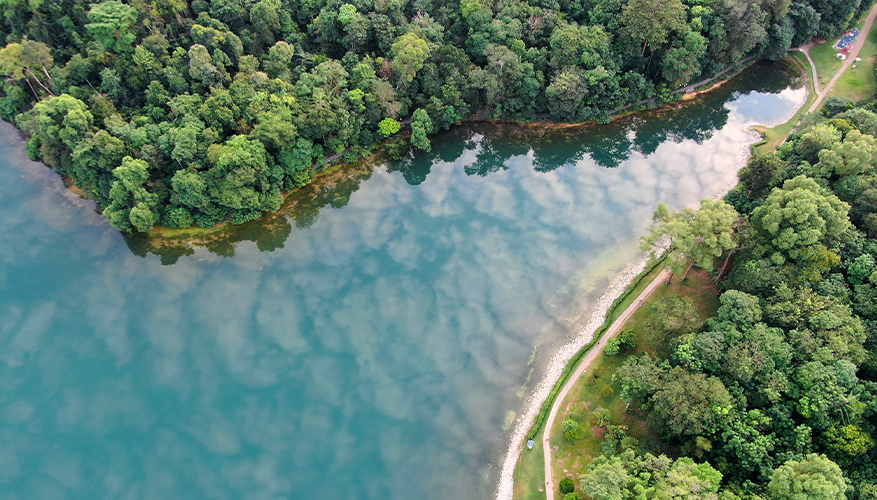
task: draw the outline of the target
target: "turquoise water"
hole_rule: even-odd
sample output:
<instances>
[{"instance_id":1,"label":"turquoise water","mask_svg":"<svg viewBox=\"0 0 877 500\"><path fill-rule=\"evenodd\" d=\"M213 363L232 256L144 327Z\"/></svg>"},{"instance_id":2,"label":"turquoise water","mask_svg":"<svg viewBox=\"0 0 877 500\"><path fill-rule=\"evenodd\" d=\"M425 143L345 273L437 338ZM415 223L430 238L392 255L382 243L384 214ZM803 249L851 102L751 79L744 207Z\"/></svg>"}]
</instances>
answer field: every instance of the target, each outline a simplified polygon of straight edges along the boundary
<instances>
[{"instance_id":1,"label":"turquoise water","mask_svg":"<svg viewBox=\"0 0 877 500\"><path fill-rule=\"evenodd\" d=\"M557 133L491 127L459 128L436 139L433 153L376 168L355 186L322 187L325 209L296 212L281 230L250 227L240 243L195 248L192 254L168 259L135 250L94 211L94 206L68 192L53 172L26 159L22 142L9 124L0 128L0 370L0 497L7 499L339 499L481 499L493 496L513 417L520 414L548 359L583 320L605 284L636 257L633 248L658 200L678 209L731 185L750 139L742 125L755 119L770 121L785 116L803 99L804 91L785 88L794 79L776 67L760 66L729 85L684 109L636 116L607 126Z\"/></svg>"}]
</instances>

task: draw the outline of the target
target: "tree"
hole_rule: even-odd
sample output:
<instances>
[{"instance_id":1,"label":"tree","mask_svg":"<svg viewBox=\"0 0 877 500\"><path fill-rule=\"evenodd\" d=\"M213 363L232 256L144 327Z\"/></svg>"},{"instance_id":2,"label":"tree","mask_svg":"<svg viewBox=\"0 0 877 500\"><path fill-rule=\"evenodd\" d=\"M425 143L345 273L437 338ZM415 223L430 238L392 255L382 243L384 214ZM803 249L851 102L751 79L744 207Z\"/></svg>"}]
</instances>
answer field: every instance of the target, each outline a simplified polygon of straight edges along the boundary
<instances>
[{"instance_id":1,"label":"tree","mask_svg":"<svg viewBox=\"0 0 877 500\"><path fill-rule=\"evenodd\" d=\"M818 153L819 161L815 166L818 171L824 172L827 176L834 173L840 176L856 175L874 171L875 165L877 165L877 141L873 136L863 134L857 130L850 130L842 142L835 143L830 149L824 149Z\"/></svg>"},{"instance_id":2,"label":"tree","mask_svg":"<svg viewBox=\"0 0 877 500\"><path fill-rule=\"evenodd\" d=\"M562 422L562 429L564 433L564 437L570 442L574 441L580 437L580 431L579 424L575 420L567 419Z\"/></svg>"},{"instance_id":3,"label":"tree","mask_svg":"<svg viewBox=\"0 0 877 500\"><path fill-rule=\"evenodd\" d=\"M195 44L190 47L188 52L189 58L189 74L191 78L206 86L210 86L218 81L219 72L214 62L207 49L203 45Z\"/></svg>"},{"instance_id":4,"label":"tree","mask_svg":"<svg viewBox=\"0 0 877 500\"><path fill-rule=\"evenodd\" d=\"M673 351L669 345L672 340L685 334L698 332L702 325L698 310L692 299L677 295L661 299L656 305L654 314L650 315L644 326L648 342L659 354L666 355Z\"/></svg>"},{"instance_id":5,"label":"tree","mask_svg":"<svg viewBox=\"0 0 877 500\"><path fill-rule=\"evenodd\" d=\"M788 258L793 260L805 258L813 252L818 245L833 245L843 240L851 226L848 215L849 205L843 202L820 186L813 179L803 176L799 176L784 182L782 189L774 189L762 205L752 212L751 221L753 226L765 242L774 252L770 258L779 265Z\"/></svg>"},{"instance_id":6,"label":"tree","mask_svg":"<svg viewBox=\"0 0 877 500\"><path fill-rule=\"evenodd\" d=\"M707 463L696 464L691 458L684 457L673 461L664 455L656 456L651 454L637 455L631 450L627 450L618 455L608 456L602 455L593 460L586 474L581 477L582 492L594 500L633 500L642 498L676 500L718 500L717 494L722 477L721 473Z\"/></svg>"},{"instance_id":7,"label":"tree","mask_svg":"<svg viewBox=\"0 0 877 500\"><path fill-rule=\"evenodd\" d=\"M555 75L551 84L546 88L545 92L548 99L548 108L553 117L561 121L572 121L577 117L580 107L588 92L587 83L584 78L584 72L578 69L565 68Z\"/></svg>"},{"instance_id":8,"label":"tree","mask_svg":"<svg viewBox=\"0 0 877 500\"><path fill-rule=\"evenodd\" d=\"M671 47L665 53L662 59L662 76L667 81L671 88L678 88L689 82L692 77L701 72L700 59L707 51L707 39L695 31L688 31L680 40L674 41Z\"/></svg>"},{"instance_id":9,"label":"tree","mask_svg":"<svg viewBox=\"0 0 877 500\"><path fill-rule=\"evenodd\" d=\"M84 26L105 50L120 52L131 52L136 36L132 29L137 20L137 10L116 0L109 0L98 4L93 4L87 15L90 22Z\"/></svg>"},{"instance_id":10,"label":"tree","mask_svg":"<svg viewBox=\"0 0 877 500\"><path fill-rule=\"evenodd\" d=\"M263 67L270 78L279 78L286 81L290 81L290 65L295 54L294 46L286 42L281 40L269 48L267 59L263 63Z\"/></svg>"},{"instance_id":11,"label":"tree","mask_svg":"<svg viewBox=\"0 0 877 500\"><path fill-rule=\"evenodd\" d=\"M760 154L756 153L750 156L746 166L738 172L738 176L742 185L748 192L749 199L758 199L762 198L772 189L778 185L786 162L781 159L773 152L765 154Z\"/></svg>"},{"instance_id":12,"label":"tree","mask_svg":"<svg viewBox=\"0 0 877 500\"><path fill-rule=\"evenodd\" d=\"M575 488L575 484L573 480L568 477L564 477L559 483L559 490L561 494L565 494L572 493Z\"/></svg>"},{"instance_id":13,"label":"tree","mask_svg":"<svg viewBox=\"0 0 877 500\"><path fill-rule=\"evenodd\" d=\"M641 248L654 258L665 252L672 267L677 270L688 264L684 279L694 263L705 270L713 269L713 260L726 251L737 247L737 238L734 230L740 215L727 203L707 198L702 200L700 209L696 211L687 207L681 211L670 213L666 205L661 202L653 217L653 224L649 229L649 233L641 239Z\"/></svg>"},{"instance_id":14,"label":"tree","mask_svg":"<svg viewBox=\"0 0 877 500\"><path fill-rule=\"evenodd\" d=\"M10 43L4 48L0 50L0 72L13 80L24 80L36 98L40 97L33 83L50 95L54 95L51 89L52 82L49 70L53 69L54 64L50 47L41 42L24 40L20 43Z\"/></svg>"},{"instance_id":15,"label":"tree","mask_svg":"<svg viewBox=\"0 0 877 500\"><path fill-rule=\"evenodd\" d=\"M650 427L662 429L665 435L672 438L693 437L718 431L723 424L729 420L729 415L733 408L733 402L729 393L721 381L715 377L707 377L702 374L692 374L679 367L675 367L668 374L665 380L652 397L650 402L652 410L649 414Z\"/></svg>"},{"instance_id":16,"label":"tree","mask_svg":"<svg viewBox=\"0 0 877 500\"><path fill-rule=\"evenodd\" d=\"M429 116L425 110L419 107L414 113L412 117L411 126L412 131L411 140L412 145L420 149L427 151L431 150L430 140L426 135L432 132L432 122Z\"/></svg>"},{"instance_id":17,"label":"tree","mask_svg":"<svg viewBox=\"0 0 877 500\"><path fill-rule=\"evenodd\" d=\"M400 85L404 84L406 86L413 80L417 73L422 68L424 63L429 56L430 52L429 46L426 41L411 32L398 37L392 45L392 54L393 56L392 67L400 76Z\"/></svg>"},{"instance_id":18,"label":"tree","mask_svg":"<svg viewBox=\"0 0 877 500\"><path fill-rule=\"evenodd\" d=\"M679 0L631 0L624 7L622 11L621 22L624 27L624 32L633 42L642 43L641 55L645 54L647 48L651 47L653 51L666 43L672 31L679 31L685 26L687 7Z\"/></svg>"},{"instance_id":19,"label":"tree","mask_svg":"<svg viewBox=\"0 0 877 500\"><path fill-rule=\"evenodd\" d=\"M276 9L272 2L266 0L262 0L255 4L250 11L250 21L256 29L260 36L263 43L270 45L275 43L276 35L280 30L280 19Z\"/></svg>"},{"instance_id":20,"label":"tree","mask_svg":"<svg viewBox=\"0 0 877 500\"><path fill-rule=\"evenodd\" d=\"M104 210L104 214L111 223L120 230L129 231L132 227L141 232L150 233L154 224L159 221L156 210L159 200L157 195L148 191L145 186L149 178L148 165L145 161L132 158L128 156L122 160L122 164L113 170L113 176L117 179L113 184L110 194L111 201Z\"/></svg>"},{"instance_id":21,"label":"tree","mask_svg":"<svg viewBox=\"0 0 877 500\"><path fill-rule=\"evenodd\" d=\"M767 490L773 500L846 500L846 486L841 469L833 462L823 455L809 454L801 461L789 460L775 470L767 486Z\"/></svg>"},{"instance_id":22,"label":"tree","mask_svg":"<svg viewBox=\"0 0 877 500\"><path fill-rule=\"evenodd\" d=\"M827 451L834 457L837 462L843 465L847 465L854 459L868 452L875 444L874 439L865 431L857 425L853 424L844 425L836 423L824 433L824 437Z\"/></svg>"},{"instance_id":23,"label":"tree","mask_svg":"<svg viewBox=\"0 0 877 500\"><path fill-rule=\"evenodd\" d=\"M401 129L401 124L397 120L388 117L383 119L379 124L379 129L381 133L384 137L388 137L400 131Z\"/></svg>"}]
</instances>

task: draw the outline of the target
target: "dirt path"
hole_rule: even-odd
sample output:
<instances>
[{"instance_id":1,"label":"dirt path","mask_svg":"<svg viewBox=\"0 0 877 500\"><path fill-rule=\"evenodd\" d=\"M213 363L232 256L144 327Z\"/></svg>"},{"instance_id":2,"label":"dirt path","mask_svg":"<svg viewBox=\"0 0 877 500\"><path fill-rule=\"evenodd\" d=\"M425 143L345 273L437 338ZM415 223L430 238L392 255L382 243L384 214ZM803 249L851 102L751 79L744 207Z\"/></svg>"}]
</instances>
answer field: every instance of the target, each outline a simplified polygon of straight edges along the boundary
<instances>
[{"instance_id":1,"label":"dirt path","mask_svg":"<svg viewBox=\"0 0 877 500\"><path fill-rule=\"evenodd\" d=\"M808 110L808 113L815 111L828 94L847 68L853 64L867 38L871 28L877 15L877 4L875 4L868 15L866 21L846 59L839 70L818 96L817 98Z\"/></svg>"},{"instance_id":2,"label":"dirt path","mask_svg":"<svg viewBox=\"0 0 877 500\"><path fill-rule=\"evenodd\" d=\"M545 424L543 445L544 455L547 500L554 500L554 487L551 469L551 457L550 434L558 411L572 387L602 350L607 340L616 334L631 315L637 310L644 300L661 284L666 281L671 272L665 269L660 272L655 278L637 298L605 332L596 345L587 354L571 377L567 380L554 402Z\"/></svg>"}]
</instances>

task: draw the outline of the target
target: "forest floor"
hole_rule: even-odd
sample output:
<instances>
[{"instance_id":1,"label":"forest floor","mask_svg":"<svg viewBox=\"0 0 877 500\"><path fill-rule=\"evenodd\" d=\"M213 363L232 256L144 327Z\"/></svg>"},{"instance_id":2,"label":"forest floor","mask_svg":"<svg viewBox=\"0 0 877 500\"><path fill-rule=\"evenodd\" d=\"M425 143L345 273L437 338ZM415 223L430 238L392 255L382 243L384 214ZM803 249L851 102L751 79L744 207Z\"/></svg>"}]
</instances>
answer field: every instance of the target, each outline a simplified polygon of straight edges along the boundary
<instances>
[{"instance_id":1,"label":"forest floor","mask_svg":"<svg viewBox=\"0 0 877 500\"><path fill-rule=\"evenodd\" d=\"M611 377L629 356L652 351L646 339L643 326L654 313L656 304L665 297L679 295L691 298L697 306L701 319L714 315L718 307L718 295L712 279L703 271L693 271L684 283L677 277L669 286L665 286L666 275L660 267L652 271L628 297L627 307L615 309L624 312L611 319L613 326L582 362L575 372L584 371L584 377L571 376L563 391L555 401L552 415L557 414L557 420L549 418L545 426L534 439L536 445L533 450L523 452L515 474L515 500L558 499L557 484L565 477L571 477L578 484L578 476L584 473L592 460L600 455L603 442L603 430L595 426L595 412L604 409L609 411L611 425L627 425L627 435L636 438L646 446L659 452L666 451L656 436L650 434L640 414L628 409L618 395L620 388ZM639 344L637 348L623 355L607 356L601 352L606 339L623 330L633 331ZM570 443L563 437L562 422L567 419L576 420L584 432L580 439ZM544 467L544 456L552 456L549 467ZM641 293L647 288L652 288L652 293L645 298ZM546 470L550 470L551 481L546 481ZM551 423L548 441L544 436ZM548 454L544 447L547 442L550 446ZM546 493L546 483L552 493Z\"/></svg>"}]
</instances>

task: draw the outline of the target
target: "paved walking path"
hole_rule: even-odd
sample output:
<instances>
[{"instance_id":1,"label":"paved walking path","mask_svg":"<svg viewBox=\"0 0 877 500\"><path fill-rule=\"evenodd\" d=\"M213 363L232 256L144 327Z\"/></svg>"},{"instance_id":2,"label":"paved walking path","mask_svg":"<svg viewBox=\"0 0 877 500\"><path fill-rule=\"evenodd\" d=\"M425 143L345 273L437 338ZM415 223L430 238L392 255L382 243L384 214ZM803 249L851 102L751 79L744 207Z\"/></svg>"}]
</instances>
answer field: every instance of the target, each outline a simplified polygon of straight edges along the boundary
<instances>
[{"instance_id":1,"label":"paved walking path","mask_svg":"<svg viewBox=\"0 0 877 500\"><path fill-rule=\"evenodd\" d=\"M546 482L546 492L547 500L554 500L554 487L551 469L551 457L550 434L558 411L571 388L597 356L601 353L606 341L617 333L626 321L639 307L642 303L658 286L666 281L671 273L664 268L637 298L605 332L596 345L586 355L572 376L566 382L553 404L544 428L544 439L543 444Z\"/></svg>"},{"instance_id":2,"label":"paved walking path","mask_svg":"<svg viewBox=\"0 0 877 500\"><path fill-rule=\"evenodd\" d=\"M831 80L826 86L808 110L808 113L815 111L828 94L847 68L853 64L866 40L877 15L877 3L875 3L870 12L861 31L853 45L847 57L843 62L842 66Z\"/></svg>"},{"instance_id":3,"label":"paved walking path","mask_svg":"<svg viewBox=\"0 0 877 500\"><path fill-rule=\"evenodd\" d=\"M809 53L809 49L813 46L812 42L798 48L792 49L803 53L807 59L810 65L812 76L812 80L814 88L814 92L818 95L821 93L819 79L816 66Z\"/></svg>"}]
</instances>

